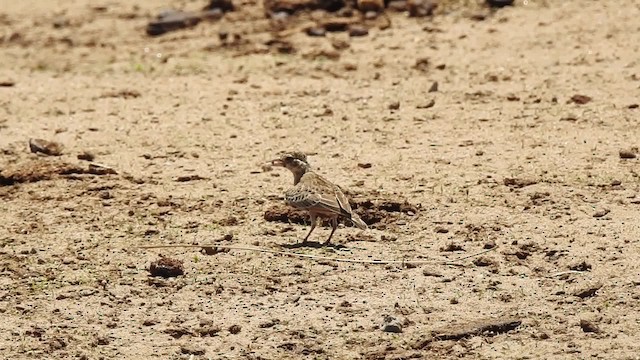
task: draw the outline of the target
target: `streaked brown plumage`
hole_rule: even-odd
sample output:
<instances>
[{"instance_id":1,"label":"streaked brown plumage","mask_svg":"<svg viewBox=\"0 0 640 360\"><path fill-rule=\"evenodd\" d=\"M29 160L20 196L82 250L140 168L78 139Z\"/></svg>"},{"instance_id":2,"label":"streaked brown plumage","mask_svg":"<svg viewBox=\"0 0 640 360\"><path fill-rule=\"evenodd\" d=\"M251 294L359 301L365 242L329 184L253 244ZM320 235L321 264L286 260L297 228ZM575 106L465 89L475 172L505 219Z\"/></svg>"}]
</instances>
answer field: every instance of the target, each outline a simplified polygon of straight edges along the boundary
<instances>
[{"instance_id":1,"label":"streaked brown plumage","mask_svg":"<svg viewBox=\"0 0 640 360\"><path fill-rule=\"evenodd\" d=\"M329 243L338 225L338 217L346 218L363 231L368 226L352 210L348 200L339 187L312 171L305 154L300 152L290 152L282 155L277 159L272 161L273 166L281 166L290 170L294 176L294 186L286 191L285 200L287 204L296 208L309 211L311 222L311 228L303 242L306 242L315 228L318 217L327 218L331 221L332 229L331 233L325 244Z\"/></svg>"}]
</instances>

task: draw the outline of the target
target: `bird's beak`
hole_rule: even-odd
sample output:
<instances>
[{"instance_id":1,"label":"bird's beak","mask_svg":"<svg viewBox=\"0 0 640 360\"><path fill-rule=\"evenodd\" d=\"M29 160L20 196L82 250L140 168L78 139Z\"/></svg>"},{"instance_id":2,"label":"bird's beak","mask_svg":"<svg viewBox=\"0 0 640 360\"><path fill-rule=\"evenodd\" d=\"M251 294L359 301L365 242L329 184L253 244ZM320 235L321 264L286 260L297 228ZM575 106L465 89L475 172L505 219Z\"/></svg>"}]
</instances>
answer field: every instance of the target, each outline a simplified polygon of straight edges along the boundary
<instances>
[{"instance_id":1,"label":"bird's beak","mask_svg":"<svg viewBox=\"0 0 640 360\"><path fill-rule=\"evenodd\" d=\"M283 167L284 165L283 161L279 159L274 159L276 160L272 160L271 163L272 166L278 166Z\"/></svg>"}]
</instances>

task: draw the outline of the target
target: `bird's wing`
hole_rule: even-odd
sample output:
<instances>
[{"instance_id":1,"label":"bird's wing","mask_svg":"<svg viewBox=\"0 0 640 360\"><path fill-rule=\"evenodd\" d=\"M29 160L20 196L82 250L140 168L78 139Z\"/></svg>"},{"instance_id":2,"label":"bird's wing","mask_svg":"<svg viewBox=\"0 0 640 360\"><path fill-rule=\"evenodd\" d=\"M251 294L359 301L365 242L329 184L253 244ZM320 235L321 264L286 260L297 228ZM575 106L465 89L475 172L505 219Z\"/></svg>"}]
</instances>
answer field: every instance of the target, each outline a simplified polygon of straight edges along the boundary
<instances>
[{"instance_id":1,"label":"bird's wing","mask_svg":"<svg viewBox=\"0 0 640 360\"><path fill-rule=\"evenodd\" d=\"M311 210L319 212L332 213L343 216L350 217L351 213L350 207L348 201L344 195L335 185L318 175L313 173L306 173L296 186L288 190L285 195L286 202L290 205L302 209Z\"/></svg>"},{"instance_id":2,"label":"bird's wing","mask_svg":"<svg viewBox=\"0 0 640 360\"><path fill-rule=\"evenodd\" d=\"M352 210L349 202L347 198L343 193L339 187L334 185L334 190L336 198L339 203L341 208L347 213L350 215L352 214Z\"/></svg>"}]
</instances>

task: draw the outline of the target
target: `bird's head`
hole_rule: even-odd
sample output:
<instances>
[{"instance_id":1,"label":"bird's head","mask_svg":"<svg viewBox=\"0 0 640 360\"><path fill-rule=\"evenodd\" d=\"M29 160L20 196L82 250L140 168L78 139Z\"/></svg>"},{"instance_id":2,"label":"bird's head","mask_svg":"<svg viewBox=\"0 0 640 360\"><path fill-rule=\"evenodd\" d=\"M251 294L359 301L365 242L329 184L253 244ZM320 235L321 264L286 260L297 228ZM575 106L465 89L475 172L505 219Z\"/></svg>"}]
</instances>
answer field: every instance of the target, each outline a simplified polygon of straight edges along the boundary
<instances>
[{"instance_id":1,"label":"bird's head","mask_svg":"<svg viewBox=\"0 0 640 360\"><path fill-rule=\"evenodd\" d=\"M303 173L310 168L307 158L306 154L298 151L294 151L292 152L286 152L281 154L279 158L272 160L271 165L276 166L285 167L295 174L299 173Z\"/></svg>"}]
</instances>

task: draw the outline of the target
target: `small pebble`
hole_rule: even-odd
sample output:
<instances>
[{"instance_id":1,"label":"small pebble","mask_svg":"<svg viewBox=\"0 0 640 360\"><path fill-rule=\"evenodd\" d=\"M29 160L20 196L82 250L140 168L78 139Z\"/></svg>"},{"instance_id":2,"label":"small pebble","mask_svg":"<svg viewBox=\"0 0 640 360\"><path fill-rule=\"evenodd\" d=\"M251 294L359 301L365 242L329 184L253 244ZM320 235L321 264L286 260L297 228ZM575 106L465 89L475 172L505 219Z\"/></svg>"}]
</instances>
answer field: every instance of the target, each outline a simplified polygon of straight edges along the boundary
<instances>
[{"instance_id":1,"label":"small pebble","mask_svg":"<svg viewBox=\"0 0 640 360\"><path fill-rule=\"evenodd\" d=\"M306 33L308 36L317 37L322 37L326 35L326 31L325 28L321 27L311 27L306 29Z\"/></svg>"},{"instance_id":2,"label":"small pebble","mask_svg":"<svg viewBox=\"0 0 640 360\"><path fill-rule=\"evenodd\" d=\"M182 345L180 350L182 354L199 355L204 355L207 351L203 348L195 345L189 344L184 344L186 345Z\"/></svg>"},{"instance_id":3,"label":"small pebble","mask_svg":"<svg viewBox=\"0 0 640 360\"><path fill-rule=\"evenodd\" d=\"M591 101L593 99L590 97L585 95L577 94L575 96L574 94L568 102L572 102L576 104L582 105L587 103Z\"/></svg>"},{"instance_id":4,"label":"small pebble","mask_svg":"<svg viewBox=\"0 0 640 360\"><path fill-rule=\"evenodd\" d=\"M95 155L92 153L86 151L77 155L77 157L79 160L92 161L95 159Z\"/></svg>"},{"instance_id":5,"label":"small pebble","mask_svg":"<svg viewBox=\"0 0 640 360\"><path fill-rule=\"evenodd\" d=\"M587 333L591 332L592 333L599 333L602 331L593 322L586 320L580 320L580 326L583 331L583 332Z\"/></svg>"},{"instance_id":6,"label":"small pebble","mask_svg":"<svg viewBox=\"0 0 640 360\"><path fill-rule=\"evenodd\" d=\"M514 0L487 0L487 4L492 7L502 7L509 6L513 5Z\"/></svg>"},{"instance_id":7,"label":"small pebble","mask_svg":"<svg viewBox=\"0 0 640 360\"><path fill-rule=\"evenodd\" d=\"M368 35L368 29L362 26L357 25L353 25L351 26L350 26L348 31L350 37L362 37Z\"/></svg>"},{"instance_id":8,"label":"small pebble","mask_svg":"<svg viewBox=\"0 0 640 360\"><path fill-rule=\"evenodd\" d=\"M184 274L184 269L183 262L179 260L164 257L152 263L151 264L149 269L151 276L157 276L166 278L179 276Z\"/></svg>"},{"instance_id":9,"label":"small pebble","mask_svg":"<svg viewBox=\"0 0 640 360\"><path fill-rule=\"evenodd\" d=\"M381 330L385 332L397 333L401 333L402 331L402 325L400 321L396 318L392 316L385 316L383 320L383 324L381 326Z\"/></svg>"},{"instance_id":10,"label":"small pebble","mask_svg":"<svg viewBox=\"0 0 640 360\"><path fill-rule=\"evenodd\" d=\"M611 210L605 209L598 209L593 215L594 218L598 218L606 216L610 211Z\"/></svg>"},{"instance_id":11,"label":"small pebble","mask_svg":"<svg viewBox=\"0 0 640 360\"><path fill-rule=\"evenodd\" d=\"M496 245L495 241L491 240L490 240L486 242L485 243L483 246L484 249L492 249L496 247Z\"/></svg>"},{"instance_id":12,"label":"small pebble","mask_svg":"<svg viewBox=\"0 0 640 360\"><path fill-rule=\"evenodd\" d=\"M56 142L40 139L33 139L32 137L29 141L30 152L35 153L42 153L46 155L54 156L58 156L62 154L62 150L63 146Z\"/></svg>"},{"instance_id":13,"label":"small pebble","mask_svg":"<svg viewBox=\"0 0 640 360\"><path fill-rule=\"evenodd\" d=\"M633 159L637 157L637 155L638 151L635 149L623 149L619 151L619 157L622 159Z\"/></svg>"},{"instance_id":14,"label":"small pebble","mask_svg":"<svg viewBox=\"0 0 640 360\"><path fill-rule=\"evenodd\" d=\"M236 324L237 325L231 325L228 330L232 334L236 334L240 333L241 329L241 326Z\"/></svg>"}]
</instances>

